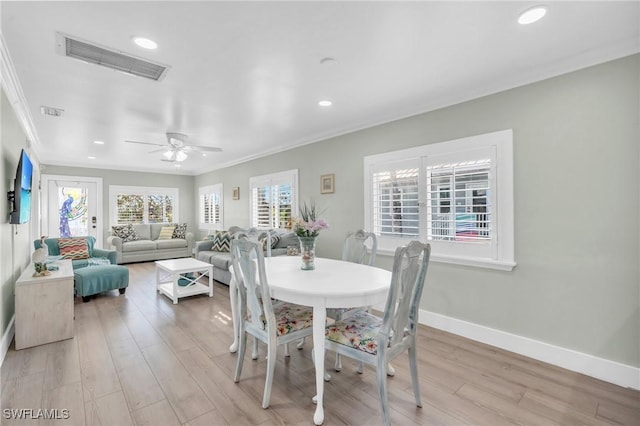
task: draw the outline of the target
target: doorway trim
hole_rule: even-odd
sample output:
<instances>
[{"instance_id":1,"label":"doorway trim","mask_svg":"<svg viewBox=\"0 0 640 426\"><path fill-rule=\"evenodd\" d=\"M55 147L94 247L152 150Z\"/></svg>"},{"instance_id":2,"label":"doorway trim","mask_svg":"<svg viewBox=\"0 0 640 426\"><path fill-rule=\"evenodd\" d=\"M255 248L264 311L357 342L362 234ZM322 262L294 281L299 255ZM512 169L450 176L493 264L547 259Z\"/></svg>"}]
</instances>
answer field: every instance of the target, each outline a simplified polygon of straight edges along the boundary
<instances>
[{"instance_id":1,"label":"doorway trim","mask_svg":"<svg viewBox=\"0 0 640 426\"><path fill-rule=\"evenodd\" d=\"M70 181L87 182L96 183L96 207L97 213L101 219L99 221L100 226L97 230L96 235L96 247L103 247L102 243L104 232L103 187L103 179L99 177L75 176L61 175L41 174L41 191L42 197L41 204L42 212L48 214L49 198L48 187L49 189L49 182L59 180ZM40 229L44 230L45 226L48 230L48 224L44 222L48 220L48 216L46 218L44 214L40 214Z\"/></svg>"}]
</instances>

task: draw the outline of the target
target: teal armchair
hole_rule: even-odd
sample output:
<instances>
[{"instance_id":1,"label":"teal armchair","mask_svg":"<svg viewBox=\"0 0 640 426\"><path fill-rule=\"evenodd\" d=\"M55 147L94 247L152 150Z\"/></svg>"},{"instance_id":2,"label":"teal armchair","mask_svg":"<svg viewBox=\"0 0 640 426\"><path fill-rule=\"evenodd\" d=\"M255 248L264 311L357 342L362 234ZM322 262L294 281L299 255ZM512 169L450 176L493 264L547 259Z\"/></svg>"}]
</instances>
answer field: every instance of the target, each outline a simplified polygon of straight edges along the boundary
<instances>
[{"instance_id":1,"label":"teal armchair","mask_svg":"<svg viewBox=\"0 0 640 426\"><path fill-rule=\"evenodd\" d=\"M108 250L94 247L95 243L95 238L91 236L77 237L78 238L85 238L87 241L88 249L90 258L105 258L109 260L110 264L116 265L116 258L117 254L115 250ZM46 238L44 241L48 248L50 256L60 256L60 249L58 243L59 238ZM76 259L78 260L72 260L73 270L85 267L89 264L90 260L88 259ZM41 240L35 240L34 243L35 249L39 249L41 246Z\"/></svg>"}]
</instances>

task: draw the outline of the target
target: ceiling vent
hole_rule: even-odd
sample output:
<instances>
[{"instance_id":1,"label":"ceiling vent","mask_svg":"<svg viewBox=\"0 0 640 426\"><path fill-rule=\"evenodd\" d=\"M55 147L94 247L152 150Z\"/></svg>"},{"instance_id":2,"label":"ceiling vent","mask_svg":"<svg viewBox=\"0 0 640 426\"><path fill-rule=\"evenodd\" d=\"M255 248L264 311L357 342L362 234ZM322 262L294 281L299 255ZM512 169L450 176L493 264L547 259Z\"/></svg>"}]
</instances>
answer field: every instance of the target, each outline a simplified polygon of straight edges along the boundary
<instances>
[{"instance_id":1,"label":"ceiling vent","mask_svg":"<svg viewBox=\"0 0 640 426\"><path fill-rule=\"evenodd\" d=\"M103 66L108 68L137 76L151 79L157 81L163 79L169 67L167 66L155 63L110 49L60 33L57 33L57 47L59 53L78 60Z\"/></svg>"},{"instance_id":2,"label":"ceiling vent","mask_svg":"<svg viewBox=\"0 0 640 426\"><path fill-rule=\"evenodd\" d=\"M64 113L64 110L56 108L51 107L41 106L40 109L42 115L56 117L62 117Z\"/></svg>"}]
</instances>

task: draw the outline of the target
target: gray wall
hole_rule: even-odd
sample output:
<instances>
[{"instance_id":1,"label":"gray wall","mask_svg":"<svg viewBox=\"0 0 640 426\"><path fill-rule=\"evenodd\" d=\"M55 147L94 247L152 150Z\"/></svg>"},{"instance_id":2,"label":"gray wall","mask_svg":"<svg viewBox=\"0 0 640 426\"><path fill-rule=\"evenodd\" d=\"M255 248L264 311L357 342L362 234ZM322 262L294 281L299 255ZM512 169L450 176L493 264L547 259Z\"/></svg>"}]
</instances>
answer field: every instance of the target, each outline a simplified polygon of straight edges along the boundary
<instances>
[{"instance_id":1,"label":"gray wall","mask_svg":"<svg viewBox=\"0 0 640 426\"><path fill-rule=\"evenodd\" d=\"M109 186L113 185L172 188L179 188L179 222L188 224L188 231L193 232L197 230L196 213L196 197L193 190L193 176L133 172L129 171L83 168L48 165L42 165L41 174L89 177L102 177L103 189L103 210L102 214L103 234L103 242L106 242L110 227L109 222Z\"/></svg>"},{"instance_id":2,"label":"gray wall","mask_svg":"<svg viewBox=\"0 0 640 426\"><path fill-rule=\"evenodd\" d=\"M363 227L363 156L505 129L514 130L516 268L513 273L436 263L431 265L421 307L426 310L636 367L640 367L640 269L640 208L639 95L640 55L626 58L453 106L334 138L196 177L195 187L218 183L224 184L224 226L249 224L249 177L294 168L299 168L301 199L316 199L332 229L322 233L318 243L318 255L338 258L340 254L342 237L348 230ZM320 195L320 174L335 173L335 194ZM391 257L379 256L378 265L390 269ZM241 200L230 200L233 186L240 186Z\"/></svg>"},{"instance_id":3,"label":"gray wall","mask_svg":"<svg viewBox=\"0 0 640 426\"><path fill-rule=\"evenodd\" d=\"M3 90L1 90L0 113L1 117L0 132L1 146L0 175L2 179L0 183L0 196L2 200L0 204L0 212L3 218L0 224L0 295L1 299L0 308L0 336L4 335L9 325L14 312L14 294L15 282L30 261L31 242L30 233L30 224L14 225L9 224L10 203L5 199L7 191L13 190L15 175L22 148L27 148L26 137Z\"/></svg>"}]
</instances>

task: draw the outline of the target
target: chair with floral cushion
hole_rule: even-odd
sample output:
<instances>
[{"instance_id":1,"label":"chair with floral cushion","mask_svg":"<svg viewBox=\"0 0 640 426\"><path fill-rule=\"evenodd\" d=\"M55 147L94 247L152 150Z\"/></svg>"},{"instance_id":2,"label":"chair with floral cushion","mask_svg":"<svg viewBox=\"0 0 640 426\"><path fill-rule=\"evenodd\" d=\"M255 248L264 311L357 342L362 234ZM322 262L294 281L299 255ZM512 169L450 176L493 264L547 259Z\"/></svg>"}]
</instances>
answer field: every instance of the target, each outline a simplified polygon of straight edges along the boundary
<instances>
[{"instance_id":1,"label":"chair with floral cushion","mask_svg":"<svg viewBox=\"0 0 640 426\"><path fill-rule=\"evenodd\" d=\"M407 350L415 400L418 407L421 407L416 355L416 338L418 322L418 310L429 262L431 248L429 244L423 244L417 241L412 241L406 246L398 247L395 252L390 289L382 318L363 310L327 326L325 333L326 349L375 366L377 370L377 381L383 424L390 425L387 392L386 368L390 361Z\"/></svg>"},{"instance_id":2,"label":"chair with floral cushion","mask_svg":"<svg viewBox=\"0 0 640 426\"><path fill-rule=\"evenodd\" d=\"M271 237L269 232L265 230L261 230L257 228L251 228L247 230L241 230L234 233L232 238L238 239L242 239L242 238L263 244L263 249L266 244L266 257L271 257ZM258 341L255 337L253 341L252 358L255 361L258 357ZM235 290L230 293L230 303L237 303L238 296L237 293L237 288L229 290ZM285 348L285 355L289 356L288 345ZM234 323L238 323L240 321L234 321Z\"/></svg>"},{"instance_id":3,"label":"chair with floral cushion","mask_svg":"<svg viewBox=\"0 0 640 426\"><path fill-rule=\"evenodd\" d=\"M343 247L342 260L372 266L374 265L377 251L377 238L375 234L360 229L354 232L350 232L346 234ZM370 311L370 307L358 307L354 308L333 308L327 309L327 317L336 320L349 316L361 310L366 310ZM341 359L340 355L336 355L334 367L335 371L341 371L342 367ZM361 362L356 372L362 373L364 365Z\"/></svg>"},{"instance_id":4,"label":"chair with floral cushion","mask_svg":"<svg viewBox=\"0 0 640 426\"><path fill-rule=\"evenodd\" d=\"M266 277L263 248L262 244L245 238L233 240L231 244L232 261L234 274L238 289L240 317L240 336L234 381L238 382L241 375L246 347L246 337L247 333L267 344L267 369L262 407L267 408L269 404L276 359L277 345L284 344L312 335L312 308L273 300L270 296L270 291Z\"/></svg>"}]
</instances>

